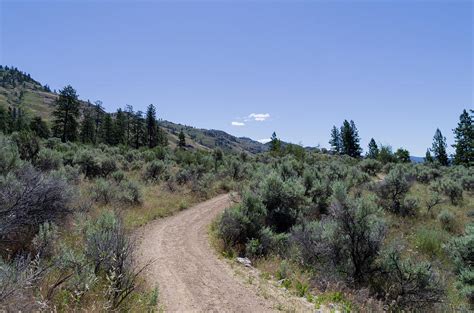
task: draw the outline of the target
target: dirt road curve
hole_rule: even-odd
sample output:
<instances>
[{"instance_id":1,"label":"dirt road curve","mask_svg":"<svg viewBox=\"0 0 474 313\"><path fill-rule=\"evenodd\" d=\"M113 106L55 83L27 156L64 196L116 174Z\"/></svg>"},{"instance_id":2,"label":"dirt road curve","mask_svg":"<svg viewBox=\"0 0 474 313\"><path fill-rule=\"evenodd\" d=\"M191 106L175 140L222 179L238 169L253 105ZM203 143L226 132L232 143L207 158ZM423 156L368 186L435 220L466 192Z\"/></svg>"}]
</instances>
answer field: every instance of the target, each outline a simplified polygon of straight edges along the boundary
<instances>
[{"instance_id":1,"label":"dirt road curve","mask_svg":"<svg viewBox=\"0 0 474 313\"><path fill-rule=\"evenodd\" d=\"M230 204L229 195L222 195L188 209L172 217L153 222L141 229L138 234L139 238L138 255L141 263L153 259L157 260L146 270L144 275L148 283L153 284L158 283L160 297L160 301L166 312L268 312L273 311L273 304L269 301L256 295L254 291L239 280L230 266L224 260L220 260L209 244L208 227L212 220Z\"/></svg>"}]
</instances>

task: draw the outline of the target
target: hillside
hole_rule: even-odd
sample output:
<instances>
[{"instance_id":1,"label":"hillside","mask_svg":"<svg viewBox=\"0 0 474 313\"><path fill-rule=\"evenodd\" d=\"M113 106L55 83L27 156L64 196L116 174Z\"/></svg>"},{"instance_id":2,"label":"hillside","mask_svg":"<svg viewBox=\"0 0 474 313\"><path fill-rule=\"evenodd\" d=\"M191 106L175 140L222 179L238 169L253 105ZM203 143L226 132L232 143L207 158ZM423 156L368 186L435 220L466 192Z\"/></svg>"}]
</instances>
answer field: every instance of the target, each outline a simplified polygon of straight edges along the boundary
<instances>
[{"instance_id":1,"label":"hillside","mask_svg":"<svg viewBox=\"0 0 474 313\"><path fill-rule=\"evenodd\" d=\"M57 94L51 91L47 85L43 85L28 74L21 71L16 68L2 66L0 69L0 106L5 108L12 107L17 107L22 109L30 116L39 116L50 123L54 104ZM268 145L265 145L249 138L238 138L223 131L210 129L211 130L196 128L167 121L161 121L160 126L167 132L169 144L172 148L176 147L178 140L178 135L181 130L186 134L188 147L192 148L205 149L205 150L219 148L226 151L237 152L246 152L252 154L260 153L268 150ZM90 106L90 103L82 100L83 109Z\"/></svg>"}]
</instances>

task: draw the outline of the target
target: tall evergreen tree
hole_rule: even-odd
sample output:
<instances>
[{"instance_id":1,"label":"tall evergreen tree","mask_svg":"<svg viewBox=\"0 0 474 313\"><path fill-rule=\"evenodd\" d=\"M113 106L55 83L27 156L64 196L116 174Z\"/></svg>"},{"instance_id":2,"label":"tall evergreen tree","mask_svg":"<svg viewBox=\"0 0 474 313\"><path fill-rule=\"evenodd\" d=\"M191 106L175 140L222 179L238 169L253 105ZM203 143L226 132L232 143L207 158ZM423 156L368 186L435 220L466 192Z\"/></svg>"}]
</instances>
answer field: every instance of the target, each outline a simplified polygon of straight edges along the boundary
<instances>
[{"instance_id":1,"label":"tall evergreen tree","mask_svg":"<svg viewBox=\"0 0 474 313\"><path fill-rule=\"evenodd\" d=\"M179 137L179 139L178 146L182 148L184 148L186 145L186 138L184 133L183 130L181 130L178 137Z\"/></svg>"},{"instance_id":2,"label":"tall evergreen tree","mask_svg":"<svg viewBox=\"0 0 474 313\"><path fill-rule=\"evenodd\" d=\"M98 100L96 100L94 106L94 120L95 124L94 131L94 142L95 144L99 143L102 138L103 138L102 129L103 120L105 112L103 107L102 105L102 101Z\"/></svg>"},{"instance_id":3,"label":"tall evergreen tree","mask_svg":"<svg viewBox=\"0 0 474 313\"><path fill-rule=\"evenodd\" d=\"M356 158L360 157L361 153L361 148L359 144L360 140L357 129L354 122L352 120L349 122L345 120L341 129L342 149L342 153Z\"/></svg>"},{"instance_id":4,"label":"tall evergreen tree","mask_svg":"<svg viewBox=\"0 0 474 313\"><path fill-rule=\"evenodd\" d=\"M278 138L275 131L272 135L271 137L270 146L270 151L275 154L279 154L281 151L281 142Z\"/></svg>"},{"instance_id":5,"label":"tall evergreen tree","mask_svg":"<svg viewBox=\"0 0 474 313\"><path fill-rule=\"evenodd\" d=\"M91 113L89 109L84 112L84 116L81 124L80 137L81 142L86 143L94 143L95 139L95 119L93 115Z\"/></svg>"},{"instance_id":6,"label":"tall evergreen tree","mask_svg":"<svg viewBox=\"0 0 474 313\"><path fill-rule=\"evenodd\" d=\"M368 145L368 150L367 157L373 159L377 159L379 154L379 149L377 144L374 139L375 138L371 138L371 139Z\"/></svg>"},{"instance_id":7,"label":"tall evergreen tree","mask_svg":"<svg viewBox=\"0 0 474 313\"><path fill-rule=\"evenodd\" d=\"M446 138L444 137L439 129L437 129L433 138L433 142L431 151L432 151L434 155L434 159L440 163L441 165L445 166L449 165L449 161L448 156L446 150L447 146L446 142Z\"/></svg>"},{"instance_id":8,"label":"tall evergreen tree","mask_svg":"<svg viewBox=\"0 0 474 313\"><path fill-rule=\"evenodd\" d=\"M125 110L126 124L125 129L126 127L125 134L125 141L128 146L131 143L132 125L133 120L134 116L134 111L133 106L129 105L126 105Z\"/></svg>"},{"instance_id":9,"label":"tall evergreen tree","mask_svg":"<svg viewBox=\"0 0 474 313\"><path fill-rule=\"evenodd\" d=\"M126 115L120 107L117 111L115 120L114 129L114 142L116 142L116 144L125 144L126 140L126 134L127 120Z\"/></svg>"},{"instance_id":10,"label":"tall evergreen tree","mask_svg":"<svg viewBox=\"0 0 474 313\"><path fill-rule=\"evenodd\" d=\"M116 144L114 134L114 124L112 118L110 114L106 114L104 115L102 135L103 135L102 141L110 145L112 145Z\"/></svg>"},{"instance_id":11,"label":"tall evergreen tree","mask_svg":"<svg viewBox=\"0 0 474 313\"><path fill-rule=\"evenodd\" d=\"M56 107L53 113L54 120L53 123L53 131L54 135L60 138L63 142L70 141L76 141L78 134L78 124L77 120L80 114L79 109L79 105L78 96L76 92L72 86L69 85L60 90L58 99L54 102Z\"/></svg>"},{"instance_id":12,"label":"tall evergreen tree","mask_svg":"<svg viewBox=\"0 0 474 313\"><path fill-rule=\"evenodd\" d=\"M131 125L131 139L132 137L131 143L134 148L140 148L147 141L145 127L145 121L143 118L143 113L142 111L138 111L134 113L134 114Z\"/></svg>"},{"instance_id":13,"label":"tall evergreen tree","mask_svg":"<svg viewBox=\"0 0 474 313\"><path fill-rule=\"evenodd\" d=\"M433 163L434 161L434 160L431 154L430 149L427 149L425 156L424 161L428 163Z\"/></svg>"},{"instance_id":14,"label":"tall evergreen tree","mask_svg":"<svg viewBox=\"0 0 474 313\"><path fill-rule=\"evenodd\" d=\"M473 117L468 114L467 110L463 110L463 112L460 116L460 120L456 129L452 130L454 131L455 144L453 146L455 149L454 164L459 165L471 166L474 165L474 130Z\"/></svg>"},{"instance_id":15,"label":"tall evergreen tree","mask_svg":"<svg viewBox=\"0 0 474 313\"><path fill-rule=\"evenodd\" d=\"M7 112L4 108L0 106L0 132L7 133L8 131L8 121L9 117Z\"/></svg>"},{"instance_id":16,"label":"tall evergreen tree","mask_svg":"<svg viewBox=\"0 0 474 313\"><path fill-rule=\"evenodd\" d=\"M37 116L33 118L33 119L30 123L30 130L34 133L39 137L45 139L49 138L50 135L50 131L48 126L46 122L41 119L41 117Z\"/></svg>"},{"instance_id":17,"label":"tall evergreen tree","mask_svg":"<svg viewBox=\"0 0 474 313\"><path fill-rule=\"evenodd\" d=\"M342 150L342 142L341 135L339 129L335 126L334 125L331 131L331 138L329 142L329 143L331 146L331 150L336 154L340 154Z\"/></svg>"},{"instance_id":18,"label":"tall evergreen tree","mask_svg":"<svg viewBox=\"0 0 474 313\"><path fill-rule=\"evenodd\" d=\"M147 144L149 148L153 148L157 146L158 144L158 130L156 118L156 110L153 104L150 104L147 109L146 116L146 130Z\"/></svg>"}]
</instances>

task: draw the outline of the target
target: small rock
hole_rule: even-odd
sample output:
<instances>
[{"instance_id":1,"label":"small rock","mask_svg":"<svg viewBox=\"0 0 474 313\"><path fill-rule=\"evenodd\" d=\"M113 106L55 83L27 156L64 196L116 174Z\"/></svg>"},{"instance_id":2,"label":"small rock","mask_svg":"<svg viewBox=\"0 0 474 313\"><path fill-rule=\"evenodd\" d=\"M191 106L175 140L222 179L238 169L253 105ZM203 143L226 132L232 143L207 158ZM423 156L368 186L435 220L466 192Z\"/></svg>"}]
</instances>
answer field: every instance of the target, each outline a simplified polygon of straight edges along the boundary
<instances>
[{"instance_id":1,"label":"small rock","mask_svg":"<svg viewBox=\"0 0 474 313\"><path fill-rule=\"evenodd\" d=\"M238 257L235 259L240 263L247 267L251 267L251 262L248 258L244 258Z\"/></svg>"}]
</instances>

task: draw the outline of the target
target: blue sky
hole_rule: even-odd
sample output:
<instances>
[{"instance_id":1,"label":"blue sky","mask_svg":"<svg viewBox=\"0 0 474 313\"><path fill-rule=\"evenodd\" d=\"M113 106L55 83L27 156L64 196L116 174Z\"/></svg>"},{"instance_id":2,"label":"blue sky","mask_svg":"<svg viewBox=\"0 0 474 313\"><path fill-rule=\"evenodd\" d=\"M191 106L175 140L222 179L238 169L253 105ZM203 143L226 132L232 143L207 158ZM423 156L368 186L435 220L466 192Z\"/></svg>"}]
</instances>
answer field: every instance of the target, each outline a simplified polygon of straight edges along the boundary
<instances>
[{"instance_id":1,"label":"blue sky","mask_svg":"<svg viewBox=\"0 0 474 313\"><path fill-rule=\"evenodd\" d=\"M143 111L149 103L156 104L160 118L198 127L220 129L235 135L261 139L269 138L274 130L282 139L297 143L327 146L332 125L340 125L344 119L353 119L358 127L364 149L372 136L379 142L407 148L414 155L422 155L430 145L436 128L440 128L450 144L453 140L452 131L463 108L473 108L473 5L471 1L257 1L15 1L1 0L0 63L15 66L55 89L71 84L83 99L102 100L106 108L111 111L128 103Z\"/></svg>"}]
</instances>

